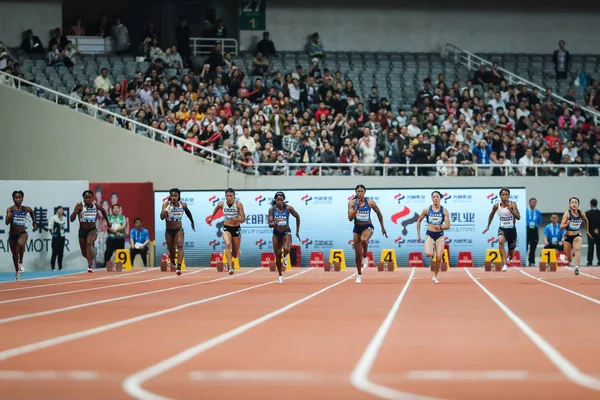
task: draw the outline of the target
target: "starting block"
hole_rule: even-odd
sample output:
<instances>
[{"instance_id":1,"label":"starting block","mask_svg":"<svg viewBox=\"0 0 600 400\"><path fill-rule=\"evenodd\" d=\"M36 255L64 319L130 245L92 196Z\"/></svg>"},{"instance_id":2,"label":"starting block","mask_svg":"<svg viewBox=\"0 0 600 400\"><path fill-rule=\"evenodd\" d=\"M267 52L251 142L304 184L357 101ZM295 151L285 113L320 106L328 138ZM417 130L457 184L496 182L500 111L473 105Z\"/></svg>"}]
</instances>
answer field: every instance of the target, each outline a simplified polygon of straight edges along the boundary
<instances>
[{"instance_id":1,"label":"starting block","mask_svg":"<svg viewBox=\"0 0 600 400\"><path fill-rule=\"evenodd\" d=\"M109 272L122 272L123 268L123 264L120 262L114 263L111 261L107 261L106 264L106 271Z\"/></svg>"},{"instance_id":2,"label":"starting block","mask_svg":"<svg viewBox=\"0 0 600 400\"><path fill-rule=\"evenodd\" d=\"M213 268L217 268L218 263L221 263L221 269L222 267L222 254L220 253L215 252L211 253L210 263L210 267Z\"/></svg>"},{"instance_id":3,"label":"starting block","mask_svg":"<svg viewBox=\"0 0 600 400\"><path fill-rule=\"evenodd\" d=\"M440 270L442 271L446 271L450 269L450 267L448 251L449 250L445 249L444 250L442 258L442 262ZM436 255L434 253L433 261L437 261L436 259Z\"/></svg>"},{"instance_id":4,"label":"starting block","mask_svg":"<svg viewBox=\"0 0 600 400\"><path fill-rule=\"evenodd\" d=\"M539 270L545 272L545 271L556 272L557 270L557 264L556 249L543 249L541 253L540 261L539 266Z\"/></svg>"},{"instance_id":5,"label":"starting block","mask_svg":"<svg viewBox=\"0 0 600 400\"><path fill-rule=\"evenodd\" d=\"M337 272L340 271L345 271L347 268L345 261L345 257L344 250L338 249L331 249L329 257L329 261L324 263L324 271L331 271L332 269Z\"/></svg>"},{"instance_id":6,"label":"starting block","mask_svg":"<svg viewBox=\"0 0 600 400\"><path fill-rule=\"evenodd\" d=\"M311 252L309 262L309 266L312 267L324 267L324 256L323 252Z\"/></svg>"},{"instance_id":7,"label":"starting block","mask_svg":"<svg viewBox=\"0 0 600 400\"><path fill-rule=\"evenodd\" d=\"M271 263L272 263L275 259L274 253L270 252L262 252L261 255L260 263L260 267L269 268Z\"/></svg>"},{"instance_id":8,"label":"starting block","mask_svg":"<svg viewBox=\"0 0 600 400\"><path fill-rule=\"evenodd\" d=\"M367 252L368 264L368 268L375 268L375 265L373 252Z\"/></svg>"},{"instance_id":9,"label":"starting block","mask_svg":"<svg viewBox=\"0 0 600 400\"><path fill-rule=\"evenodd\" d=\"M167 272L169 268L170 263L169 254L167 253L163 253L162 256L160 264L160 268L161 272Z\"/></svg>"},{"instance_id":10,"label":"starting block","mask_svg":"<svg viewBox=\"0 0 600 400\"><path fill-rule=\"evenodd\" d=\"M522 267L522 262L520 252L517 250L516 250L511 260L508 260L507 258L507 266L510 267Z\"/></svg>"},{"instance_id":11,"label":"starting block","mask_svg":"<svg viewBox=\"0 0 600 400\"><path fill-rule=\"evenodd\" d=\"M558 251L557 254L557 267L562 267L569 266L570 264L570 262L569 262L565 252L563 251Z\"/></svg>"},{"instance_id":12,"label":"starting block","mask_svg":"<svg viewBox=\"0 0 600 400\"><path fill-rule=\"evenodd\" d=\"M493 270L498 271L502 271L502 266L501 257L499 249L487 249L485 259L484 265L485 271L491 271Z\"/></svg>"},{"instance_id":13,"label":"starting block","mask_svg":"<svg viewBox=\"0 0 600 400\"><path fill-rule=\"evenodd\" d=\"M232 257L232 261L234 269L235 270L240 270L239 259L240 258ZM228 262L227 258L226 253L227 252L223 251L222 256L222 263L226 263Z\"/></svg>"},{"instance_id":14,"label":"starting block","mask_svg":"<svg viewBox=\"0 0 600 400\"><path fill-rule=\"evenodd\" d=\"M421 252L411 252L409 253L408 262L408 266L409 268L414 267L423 268L424 266L424 262L423 257Z\"/></svg>"},{"instance_id":15,"label":"starting block","mask_svg":"<svg viewBox=\"0 0 600 400\"><path fill-rule=\"evenodd\" d=\"M391 249L383 249L381 254L381 258L378 264L378 271L383 271L385 266L388 272L392 272L398 269L395 250Z\"/></svg>"},{"instance_id":16,"label":"starting block","mask_svg":"<svg viewBox=\"0 0 600 400\"><path fill-rule=\"evenodd\" d=\"M457 267L461 268L464 267L474 267L473 259L472 257L472 253L470 252L459 252L458 258Z\"/></svg>"}]
</instances>

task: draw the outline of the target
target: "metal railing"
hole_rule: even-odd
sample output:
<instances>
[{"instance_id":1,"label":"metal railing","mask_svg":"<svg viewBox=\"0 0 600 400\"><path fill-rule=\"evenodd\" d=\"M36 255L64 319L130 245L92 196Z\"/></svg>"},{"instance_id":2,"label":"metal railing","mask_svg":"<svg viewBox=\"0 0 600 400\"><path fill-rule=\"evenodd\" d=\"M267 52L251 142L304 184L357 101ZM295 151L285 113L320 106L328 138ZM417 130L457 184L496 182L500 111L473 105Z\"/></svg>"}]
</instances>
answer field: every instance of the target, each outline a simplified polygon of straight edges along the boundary
<instances>
[{"instance_id":1,"label":"metal railing","mask_svg":"<svg viewBox=\"0 0 600 400\"><path fill-rule=\"evenodd\" d=\"M223 164L237 164L239 162L222 153L186 140L178 137L167 132L159 130L147 125L108 110L88 103L45 87L11 75L4 72L0 71L0 85L4 84L9 87L13 87L18 90L22 90L33 95L27 88L33 88L37 89L37 96L40 97L40 92L44 92L48 94L47 99L58 104L61 98L66 105L74 106L74 111L89 110L94 111L90 114L88 111L86 114L97 119L101 116L112 116L117 120L125 121L133 127L133 129L122 129L137 135L155 140L159 138L166 138L168 145L172 146L181 145L180 149L186 151L183 146L189 146L189 153L193 154L201 152L205 152L209 154L205 160L211 162L218 160ZM149 133L149 135L143 135L136 132L136 127Z\"/></svg>"},{"instance_id":2,"label":"metal railing","mask_svg":"<svg viewBox=\"0 0 600 400\"><path fill-rule=\"evenodd\" d=\"M443 56L451 58L456 62L467 67L469 70L477 70L481 65L494 66L492 62L451 44L446 44L444 50ZM538 97L542 100L545 96L546 89L515 74L499 66L498 69L503 75L509 85L516 85L519 81L531 88L536 88L539 90ZM597 126L600 122L600 112L584 106L574 103L559 95L553 93L552 97L558 101L567 103L571 112L575 108L579 107L586 113L592 117Z\"/></svg>"},{"instance_id":3,"label":"metal railing","mask_svg":"<svg viewBox=\"0 0 600 400\"><path fill-rule=\"evenodd\" d=\"M228 38L210 38L190 37L190 46L191 54L195 56L206 56L210 53L217 43L221 43L222 48L221 53L224 54L228 52L233 56L237 56L239 49L238 42L236 39Z\"/></svg>"},{"instance_id":4,"label":"metal railing","mask_svg":"<svg viewBox=\"0 0 600 400\"><path fill-rule=\"evenodd\" d=\"M110 53L114 51L114 41L112 37L105 38L96 36L70 36L66 36L73 44L78 51L82 54L106 54Z\"/></svg>"},{"instance_id":5,"label":"metal railing","mask_svg":"<svg viewBox=\"0 0 600 400\"><path fill-rule=\"evenodd\" d=\"M475 176L492 176L494 168L500 168L501 174L496 176L517 176L530 177L549 176L539 170L547 170L557 174L563 168L567 175L571 170L582 169L584 174L587 169L597 168L600 175L600 164L551 164L547 165L537 164L524 166L517 164L504 165L490 164L389 164L364 163L359 164L349 163L286 163L282 164L268 163L256 163L246 168L244 172L248 174L259 175L276 170L283 172L275 175L286 175L295 174L298 169L305 167L307 175L344 175L393 176L397 175L408 176L456 176L460 177ZM438 174L440 170L446 172L449 168L452 175ZM460 171L468 171L468 175L459 174ZM240 163L243 170L244 162ZM525 170L525 175L520 173ZM527 174L527 170L532 171Z\"/></svg>"}]
</instances>

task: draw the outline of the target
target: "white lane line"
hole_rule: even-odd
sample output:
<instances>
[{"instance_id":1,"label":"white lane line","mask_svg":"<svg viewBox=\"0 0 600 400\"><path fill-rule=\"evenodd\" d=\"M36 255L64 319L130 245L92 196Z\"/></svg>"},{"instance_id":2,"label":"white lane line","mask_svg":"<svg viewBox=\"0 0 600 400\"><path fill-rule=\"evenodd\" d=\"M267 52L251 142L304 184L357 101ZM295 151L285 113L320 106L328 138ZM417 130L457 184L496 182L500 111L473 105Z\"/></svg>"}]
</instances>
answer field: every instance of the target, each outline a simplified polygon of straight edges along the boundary
<instances>
[{"instance_id":1,"label":"white lane line","mask_svg":"<svg viewBox=\"0 0 600 400\"><path fill-rule=\"evenodd\" d=\"M573 382L584 387L595 390L600 391L600 380L586 374L581 371L567 359L556 349L549 344L542 336L537 333L494 295L489 290L473 277L466 268L465 271L469 276L515 324L548 358L565 376Z\"/></svg>"},{"instance_id":2,"label":"white lane line","mask_svg":"<svg viewBox=\"0 0 600 400\"><path fill-rule=\"evenodd\" d=\"M353 386L362 391L377 397L390 400L437 400L436 398L428 397L399 391L373 382L369 380L369 375L373 365L395 317L412 280L413 280L416 269L412 268L411 272L399 295L393 304L386 317L369 344L351 374L350 381Z\"/></svg>"},{"instance_id":3,"label":"white lane line","mask_svg":"<svg viewBox=\"0 0 600 400\"><path fill-rule=\"evenodd\" d=\"M96 371L29 371L7 370L0 370L0 381L5 380L9 381L14 380L23 380L27 381L36 380L66 380L64 379L73 380L93 380L97 379L98 375Z\"/></svg>"},{"instance_id":4,"label":"white lane line","mask_svg":"<svg viewBox=\"0 0 600 400\"><path fill-rule=\"evenodd\" d=\"M278 281L270 281L265 283L254 285L248 287L192 302L150 313L140 315L136 317L118 321L86 330L72 333L6 350L0 352L0 361L54 346L61 344L70 342L114 329L129 325L152 318L168 314L194 306L223 298L255 289L276 283ZM201 282L187 286L206 284L227 279L234 279L236 276L227 276L227 277ZM289 280L295 276L304 274L312 269L308 268L303 271L287 278ZM261 268L258 268L251 271L236 275L240 276L254 272Z\"/></svg>"},{"instance_id":5,"label":"white lane line","mask_svg":"<svg viewBox=\"0 0 600 400\"><path fill-rule=\"evenodd\" d=\"M76 305L28 314L23 314L11 317L0 319L0 325L32 318L50 315L63 312L70 311L82 308L119 301L144 296L195 286L219 281L230 278L234 278L237 276L242 276L256 271L259 269L252 269L252 270L232 276L228 276L221 278L182 285L135 294L112 298L91 302L78 304ZM186 275L194 274L201 271L195 271Z\"/></svg>"},{"instance_id":6,"label":"white lane line","mask_svg":"<svg viewBox=\"0 0 600 400\"><path fill-rule=\"evenodd\" d=\"M52 276L41 277L33 278L28 278L20 279L19 282L28 281L45 280L45 279L49 280L58 279L63 277L67 277L79 274L87 273L87 269L85 270L70 273L66 273L58 275ZM0 281L0 284L14 283L17 281L13 280L9 280L5 281ZM13 275L14 278L14 270L12 271L7 271L2 273L8 273Z\"/></svg>"},{"instance_id":7,"label":"white lane line","mask_svg":"<svg viewBox=\"0 0 600 400\"><path fill-rule=\"evenodd\" d=\"M307 381L315 379L315 375L311 372L299 371L288 371L234 370L225 370L223 371L190 371L188 374L189 379L195 381L238 381L242 380L247 381Z\"/></svg>"},{"instance_id":8,"label":"white lane line","mask_svg":"<svg viewBox=\"0 0 600 400\"><path fill-rule=\"evenodd\" d=\"M598 276L592 275L582 272L583 267L580 267L579 272L580 270L580 275L581 275L592 278L593 279L600 280L600 277ZM569 270L573 271L575 270L571 267L567 266L563 268L565 268ZM588 268L587 266L586 268Z\"/></svg>"},{"instance_id":9,"label":"white lane line","mask_svg":"<svg viewBox=\"0 0 600 400\"><path fill-rule=\"evenodd\" d=\"M5 300L0 301L0 304L12 303L17 302L30 300L65 295L76 293L86 292L119 287L124 286L133 285L161 280L170 279L181 278L174 274L170 274L172 275L162 277L138 281L131 282L127 282L118 284L96 287L89 288L70 291L47 294L22 298L13 299ZM208 270L208 268L189 272L185 276L194 274Z\"/></svg>"},{"instance_id":10,"label":"white lane line","mask_svg":"<svg viewBox=\"0 0 600 400\"><path fill-rule=\"evenodd\" d=\"M524 370L499 370L477 371L436 370L415 370L407 372L404 376L405 379L410 380L443 381L504 381L525 380L529 378L529 372Z\"/></svg>"},{"instance_id":11,"label":"white lane line","mask_svg":"<svg viewBox=\"0 0 600 400\"><path fill-rule=\"evenodd\" d=\"M520 270L521 273L529 277L545 284L559 289L579 297L594 303L600 305L600 301L575 291L569 289L564 287L547 281L532 275L524 271Z\"/></svg>"},{"instance_id":12,"label":"white lane line","mask_svg":"<svg viewBox=\"0 0 600 400\"><path fill-rule=\"evenodd\" d=\"M126 277L143 273L150 272L151 268L146 270L138 271L124 274L120 275L103 276L99 278L86 279L73 281L62 282L58 282L49 284L45 284L33 286L20 287L5 289L0 290L0 294L2 292L18 291L21 290L34 289L62 285L74 284L86 282L103 280L110 279L117 279L122 277Z\"/></svg>"},{"instance_id":13,"label":"white lane line","mask_svg":"<svg viewBox=\"0 0 600 400\"><path fill-rule=\"evenodd\" d=\"M204 342L201 343L136 373L128 377L123 383L123 389L131 396L137 399L151 400L165 400L169 398L157 395L142 388L143 383L181 364L210 349L238 336L247 331L272 319L309 300L347 281L356 275L353 273L339 281L272 312Z\"/></svg>"}]
</instances>

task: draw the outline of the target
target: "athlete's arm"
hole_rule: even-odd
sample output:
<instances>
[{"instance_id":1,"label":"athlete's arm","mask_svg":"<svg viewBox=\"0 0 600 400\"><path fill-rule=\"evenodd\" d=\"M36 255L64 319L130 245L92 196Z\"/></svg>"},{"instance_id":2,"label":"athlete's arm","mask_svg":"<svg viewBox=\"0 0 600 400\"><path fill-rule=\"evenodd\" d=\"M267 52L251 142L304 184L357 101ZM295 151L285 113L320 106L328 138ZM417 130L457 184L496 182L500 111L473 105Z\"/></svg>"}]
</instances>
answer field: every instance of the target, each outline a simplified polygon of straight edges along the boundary
<instances>
[{"instance_id":1,"label":"athlete's arm","mask_svg":"<svg viewBox=\"0 0 600 400\"><path fill-rule=\"evenodd\" d=\"M420 233L421 223L423 219L424 219L428 212L428 210L426 207L421 213L417 221L417 237L420 238Z\"/></svg>"},{"instance_id":2,"label":"athlete's arm","mask_svg":"<svg viewBox=\"0 0 600 400\"><path fill-rule=\"evenodd\" d=\"M34 233L38 228L37 227L37 226L34 213L32 209L30 207L26 207L26 212L29 213L32 219L32 224Z\"/></svg>"},{"instance_id":3,"label":"athlete's arm","mask_svg":"<svg viewBox=\"0 0 600 400\"><path fill-rule=\"evenodd\" d=\"M211 224L213 219L216 214L217 214L218 210L222 208L223 206L223 202L219 202L215 207L212 214L207 220L210 226Z\"/></svg>"},{"instance_id":4,"label":"athlete's arm","mask_svg":"<svg viewBox=\"0 0 600 400\"><path fill-rule=\"evenodd\" d=\"M587 217L584 211L580 210L581 215L583 220L586 231L587 236L591 239L593 238L592 235L589 230L589 222Z\"/></svg>"},{"instance_id":5,"label":"athlete's arm","mask_svg":"<svg viewBox=\"0 0 600 400\"><path fill-rule=\"evenodd\" d=\"M195 225L193 217L191 212L188 208L186 203L184 202L182 202L182 208L183 208L186 215L190 220L192 229L195 231Z\"/></svg>"},{"instance_id":6,"label":"athlete's arm","mask_svg":"<svg viewBox=\"0 0 600 400\"><path fill-rule=\"evenodd\" d=\"M241 202L237 202L238 209L239 213L239 217L235 218L231 218L232 223L233 222L237 222L242 223L246 222L246 218L245 211Z\"/></svg>"},{"instance_id":7,"label":"athlete's arm","mask_svg":"<svg viewBox=\"0 0 600 400\"><path fill-rule=\"evenodd\" d=\"M77 203L70 217L70 221L73 222L74 222L77 217L77 215L82 209L82 205L79 201L79 203Z\"/></svg>"},{"instance_id":8,"label":"athlete's arm","mask_svg":"<svg viewBox=\"0 0 600 400\"><path fill-rule=\"evenodd\" d=\"M565 229L570 225L570 221L568 218L568 211L564 211L566 212L564 213L561 221L560 228L561 230Z\"/></svg>"},{"instance_id":9,"label":"athlete's arm","mask_svg":"<svg viewBox=\"0 0 600 400\"><path fill-rule=\"evenodd\" d=\"M13 207L8 207L10 208L7 208L5 221L6 225L9 225L11 223L12 223L14 215L13 211Z\"/></svg>"},{"instance_id":10,"label":"athlete's arm","mask_svg":"<svg viewBox=\"0 0 600 400\"><path fill-rule=\"evenodd\" d=\"M488 231L494 216L498 208L498 203L495 203L490 213L488 218L488 222L486 227L482 234L484 234Z\"/></svg>"},{"instance_id":11,"label":"athlete's arm","mask_svg":"<svg viewBox=\"0 0 600 400\"><path fill-rule=\"evenodd\" d=\"M375 202L371 200L367 200L370 206L377 215L380 223L383 235L387 237L387 233L384 226L384 223L382 214L379 208Z\"/></svg>"},{"instance_id":12,"label":"athlete's arm","mask_svg":"<svg viewBox=\"0 0 600 400\"><path fill-rule=\"evenodd\" d=\"M287 206L287 208L289 212L296 220L296 236L297 236L299 240L301 240L299 235L300 225L301 222L300 217L296 210L291 206Z\"/></svg>"},{"instance_id":13,"label":"athlete's arm","mask_svg":"<svg viewBox=\"0 0 600 400\"><path fill-rule=\"evenodd\" d=\"M520 220L521 216L520 215L517 204L514 202L512 202L509 208L509 209L513 215L517 220Z\"/></svg>"},{"instance_id":14,"label":"athlete's arm","mask_svg":"<svg viewBox=\"0 0 600 400\"><path fill-rule=\"evenodd\" d=\"M349 221L353 221L355 218L358 211L357 207L356 209L355 206L355 202L358 202L358 199L353 199L355 200L351 200L348 204L348 217Z\"/></svg>"},{"instance_id":15,"label":"athlete's arm","mask_svg":"<svg viewBox=\"0 0 600 400\"><path fill-rule=\"evenodd\" d=\"M111 228L112 224L110 223L108 215L105 209L97 204L98 203L95 203L96 209L99 210L103 217L106 221L107 224L107 228Z\"/></svg>"},{"instance_id":16,"label":"athlete's arm","mask_svg":"<svg viewBox=\"0 0 600 400\"><path fill-rule=\"evenodd\" d=\"M448 210L445 207L444 209L444 221L445 221L444 225L440 226L440 229L443 230L448 230L450 227L450 219Z\"/></svg>"},{"instance_id":17,"label":"athlete's arm","mask_svg":"<svg viewBox=\"0 0 600 400\"><path fill-rule=\"evenodd\" d=\"M268 213L268 225L270 228L274 228L275 227L274 216L274 207L276 206L271 206Z\"/></svg>"}]
</instances>

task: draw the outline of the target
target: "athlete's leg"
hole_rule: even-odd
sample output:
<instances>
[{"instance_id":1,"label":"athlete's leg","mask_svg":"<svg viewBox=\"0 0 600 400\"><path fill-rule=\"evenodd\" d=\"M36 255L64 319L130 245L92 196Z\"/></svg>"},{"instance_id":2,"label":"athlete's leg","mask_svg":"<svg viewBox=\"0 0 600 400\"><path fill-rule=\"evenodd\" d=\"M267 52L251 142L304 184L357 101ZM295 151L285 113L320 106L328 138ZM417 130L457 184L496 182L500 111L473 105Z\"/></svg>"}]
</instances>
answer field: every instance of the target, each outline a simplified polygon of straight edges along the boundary
<instances>
[{"instance_id":1,"label":"athlete's leg","mask_svg":"<svg viewBox=\"0 0 600 400\"><path fill-rule=\"evenodd\" d=\"M579 275L579 270L581 254L581 247L583 238L579 236L574 239L573 244L573 249L575 261L575 273Z\"/></svg>"},{"instance_id":2,"label":"athlete's leg","mask_svg":"<svg viewBox=\"0 0 600 400\"><path fill-rule=\"evenodd\" d=\"M433 265L433 270L434 276L436 279L438 275L441 268L441 266L444 262L443 258L444 256L444 238L443 236L439 238L434 242L434 250L436 258L436 260Z\"/></svg>"},{"instance_id":3,"label":"athlete's leg","mask_svg":"<svg viewBox=\"0 0 600 400\"><path fill-rule=\"evenodd\" d=\"M508 249L508 258L510 261L514 257L514 253L516 248L517 242L517 237L516 228L514 231L514 236L511 234L510 240L508 244L507 243ZM532 251L534 255L534 259L535 257L535 253L538 241L536 238Z\"/></svg>"},{"instance_id":4,"label":"athlete's leg","mask_svg":"<svg viewBox=\"0 0 600 400\"><path fill-rule=\"evenodd\" d=\"M86 243L86 258L88 262L88 272L92 272L92 268L94 256L94 244L96 240L97 236L97 232L98 231L94 230L87 234Z\"/></svg>"},{"instance_id":5,"label":"athlete's leg","mask_svg":"<svg viewBox=\"0 0 600 400\"><path fill-rule=\"evenodd\" d=\"M280 277L281 275L282 277L282 255L283 239L276 235L273 235L272 242L273 240L273 247L275 259L276 266Z\"/></svg>"},{"instance_id":6,"label":"athlete's leg","mask_svg":"<svg viewBox=\"0 0 600 400\"><path fill-rule=\"evenodd\" d=\"M233 267L232 254L232 240L231 233L227 231L223 231L222 238L225 245L225 254L227 262L223 264L226 269L230 268L229 267L229 262Z\"/></svg>"},{"instance_id":7,"label":"athlete's leg","mask_svg":"<svg viewBox=\"0 0 600 400\"><path fill-rule=\"evenodd\" d=\"M23 260L25 249L25 245L28 239L28 235L29 234L25 233L20 236L19 235L18 241L19 249L18 247L19 263L19 268L20 272L24 272L23 265Z\"/></svg>"},{"instance_id":8,"label":"athlete's leg","mask_svg":"<svg viewBox=\"0 0 600 400\"><path fill-rule=\"evenodd\" d=\"M176 263L175 256L176 258L175 245L175 239L173 235L172 237L169 233L165 232L165 240L167 245L167 249L168 251L171 264L175 265Z\"/></svg>"},{"instance_id":9,"label":"athlete's leg","mask_svg":"<svg viewBox=\"0 0 600 400\"><path fill-rule=\"evenodd\" d=\"M239 263L239 257L241 253L240 249L241 241L241 236L236 236L238 237L232 237L231 240L232 243L231 248L231 263L228 272L231 276L234 272L234 264L233 258L234 258L238 259L238 263Z\"/></svg>"},{"instance_id":10,"label":"athlete's leg","mask_svg":"<svg viewBox=\"0 0 600 400\"><path fill-rule=\"evenodd\" d=\"M176 233L175 238L175 246L177 250L177 264L180 268L181 266L183 261L184 255L184 250L183 246L184 242L184 230L180 230Z\"/></svg>"},{"instance_id":11,"label":"athlete's leg","mask_svg":"<svg viewBox=\"0 0 600 400\"><path fill-rule=\"evenodd\" d=\"M368 268L368 249L369 241L372 236L374 233L372 229L368 228L360 234L360 242L362 249L362 257L361 274L363 268Z\"/></svg>"},{"instance_id":12,"label":"athlete's leg","mask_svg":"<svg viewBox=\"0 0 600 400\"><path fill-rule=\"evenodd\" d=\"M358 275L361 275L362 267L362 252L363 248L361 242L361 235L357 233L353 233L353 239L355 254L355 260L358 273Z\"/></svg>"},{"instance_id":13,"label":"athlete's leg","mask_svg":"<svg viewBox=\"0 0 600 400\"><path fill-rule=\"evenodd\" d=\"M571 262L573 257L573 245L569 242L566 240L564 240L563 245L565 254L570 265Z\"/></svg>"},{"instance_id":14,"label":"athlete's leg","mask_svg":"<svg viewBox=\"0 0 600 400\"><path fill-rule=\"evenodd\" d=\"M10 239L8 241L9 245L12 255L13 262L17 280L19 277L19 264L18 266L19 257L18 253L19 251L19 245L17 241L18 240Z\"/></svg>"},{"instance_id":15,"label":"athlete's leg","mask_svg":"<svg viewBox=\"0 0 600 400\"><path fill-rule=\"evenodd\" d=\"M287 233L282 239L282 257L284 264L287 269L287 258L290 253L291 246L292 242L292 238L291 234Z\"/></svg>"},{"instance_id":16,"label":"athlete's leg","mask_svg":"<svg viewBox=\"0 0 600 400\"><path fill-rule=\"evenodd\" d=\"M501 258L501 261L504 266L506 263L506 248L505 250L506 239L504 235L499 235L498 238L498 246Z\"/></svg>"}]
</instances>

